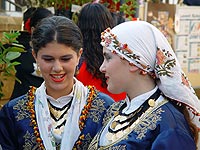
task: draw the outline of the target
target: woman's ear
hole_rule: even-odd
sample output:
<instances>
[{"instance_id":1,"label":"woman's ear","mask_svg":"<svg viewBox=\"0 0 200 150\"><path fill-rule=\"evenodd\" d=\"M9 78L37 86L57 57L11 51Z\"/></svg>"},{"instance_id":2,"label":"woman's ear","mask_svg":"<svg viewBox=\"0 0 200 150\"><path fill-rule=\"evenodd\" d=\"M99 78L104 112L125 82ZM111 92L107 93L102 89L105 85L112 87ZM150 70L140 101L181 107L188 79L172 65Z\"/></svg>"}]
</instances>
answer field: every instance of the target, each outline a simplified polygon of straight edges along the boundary
<instances>
[{"instance_id":1,"label":"woman's ear","mask_svg":"<svg viewBox=\"0 0 200 150\"><path fill-rule=\"evenodd\" d=\"M77 66L79 63L80 59L83 52L83 48L80 48L79 52L78 53L78 59Z\"/></svg>"},{"instance_id":2,"label":"woman's ear","mask_svg":"<svg viewBox=\"0 0 200 150\"><path fill-rule=\"evenodd\" d=\"M134 65L130 65L129 63L129 71L132 72L136 72L136 71L140 69L136 66Z\"/></svg>"},{"instance_id":3,"label":"woman's ear","mask_svg":"<svg viewBox=\"0 0 200 150\"><path fill-rule=\"evenodd\" d=\"M32 50L32 54L36 62L37 59L36 54L34 51L35 50Z\"/></svg>"},{"instance_id":4,"label":"woman's ear","mask_svg":"<svg viewBox=\"0 0 200 150\"><path fill-rule=\"evenodd\" d=\"M83 52L83 48L80 48L79 53L79 58L81 56Z\"/></svg>"}]
</instances>

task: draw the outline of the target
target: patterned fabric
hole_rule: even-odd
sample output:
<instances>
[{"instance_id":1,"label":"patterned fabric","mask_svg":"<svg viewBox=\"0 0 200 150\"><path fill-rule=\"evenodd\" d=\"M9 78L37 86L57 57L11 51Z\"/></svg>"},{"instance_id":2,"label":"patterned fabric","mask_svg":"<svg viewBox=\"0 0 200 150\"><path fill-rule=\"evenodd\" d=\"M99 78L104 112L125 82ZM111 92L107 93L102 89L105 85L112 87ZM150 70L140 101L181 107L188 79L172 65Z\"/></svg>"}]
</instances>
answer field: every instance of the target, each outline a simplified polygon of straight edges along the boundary
<instances>
[{"instance_id":1,"label":"patterned fabric","mask_svg":"<svg viewBox=\"0 0 200 150\"><path fill-rule=\"evenodd\" d=\"M38 144L38 140L39 140L34 133L35 129L33 125L33 123L31 119L31 115L28 109L27 104L29 100L28 98L28 94L26 94L9 102L6 104L4 106L0 111L0 144L3 150L19 150L23 149L28 150L38 150L40 146ZM111 98L106 95L100 92L96 91L97 95L93 100L92 103L91 107L89 110L85 123L85 125L78 138L76 143L74 144L74 148L77 149L87 149L88 146L91 140L97 132L102 126L102 122L106 109L114 102ZM35 100L33 104L34 105L35 104Z\"/></svg>"},{"instance_id":2,"label":"patterned fabric","mask_svg":"<svg viewBox=\"0 0 200 150\"><path fill-rule=\"evenodd\" d=\"M100 145L100 141L103 130L107 127L105 125L102 130L96 135L89 146L88 150L145 150L161 150L159 149L166 150L179 150L177 149L186 150L196 150L195 143L191 135L189 127L186 120L185 120L183 115L168 101L168 100L164 99L159 102L159 104L149 110L146 111L138 120L134 122L128 133L123 133L122 137L116 139L108 145L104 146ZM119 109L114 112L113 111L116 105L112 105L109 110L108 113L112 112L117 114ZM107 115L110 116L110 121L114 117L111 115Z\"/></svg>"},{"instance_id":3,"label":"patterned fabric","mask_svg":"<svg viewBox=\"0 0 200 150\"><path fill-rule=\"evenodd\" d=\"M131 65L134 65L146 72L155 78L158 86L164 95L176 101L184 104L189 107L191 113L191 117L196 125L200 127L199 118L200 120L200 101L196 95L188 79L182 70L180 65L173 50L167 40L164 36L157 28L150 24L144 21L131 21L122 23L111 30L109 28L104 31L101 36L102 40L100 44L112 52L118 55L123 59L127 60ZM195 118L193 114L197 115Z\"/></svg>"}]
</instances>

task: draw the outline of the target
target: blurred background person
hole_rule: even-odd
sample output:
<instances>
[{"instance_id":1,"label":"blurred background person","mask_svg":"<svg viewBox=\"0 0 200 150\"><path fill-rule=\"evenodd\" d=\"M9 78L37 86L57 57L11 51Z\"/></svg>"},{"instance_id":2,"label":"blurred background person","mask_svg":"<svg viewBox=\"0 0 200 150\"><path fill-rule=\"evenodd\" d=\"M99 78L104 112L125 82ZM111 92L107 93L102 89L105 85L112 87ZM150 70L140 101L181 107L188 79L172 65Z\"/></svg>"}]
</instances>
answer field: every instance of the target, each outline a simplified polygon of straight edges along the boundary
<instances>
[{"instance_id":1,"label":"blurred background person","mask_svg":"<svg viewBox=\"0 0 200 150\"><path fill-rule=\"evenodd\" d=\"M103 60L103 48L100 43L101 41L101 32L103 32L106 28L111 27L111 28L115 26L116 24L116 20L114 20L109 10L103 5L99 3L89 3L85 5L84 5L80 12L80 13L78 17L78 23L77 23L83 35L83 52L79 65L77 76L75 77L85 85L93 85L99 90L107 94L112 97L115 101L118 101L125 98L125 93L118 94L114 94L110 93L107 89L106 79L104 74L99 71L100 65L102 64Z\"/></svg>"}]
</instances>

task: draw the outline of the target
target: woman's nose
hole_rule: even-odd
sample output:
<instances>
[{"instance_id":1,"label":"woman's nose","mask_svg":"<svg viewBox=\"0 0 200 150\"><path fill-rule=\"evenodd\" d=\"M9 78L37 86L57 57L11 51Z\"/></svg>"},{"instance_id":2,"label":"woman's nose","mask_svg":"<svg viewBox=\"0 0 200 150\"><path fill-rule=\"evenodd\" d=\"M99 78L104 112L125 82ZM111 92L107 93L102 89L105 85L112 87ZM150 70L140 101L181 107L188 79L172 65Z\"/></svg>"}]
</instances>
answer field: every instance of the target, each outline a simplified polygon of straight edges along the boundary
<instances>
[{"instance_id":1,"label":"woman's nose","mask_svg":"<svg viewBox=\"0 0 200 150\"><path fill-rule=\"evenodd\" d=\"M63 70L62 64L58 61L55 61L53 65L53 71L55 72L59 72Z\"/></svg>"},{"instance_id":2,"label":"woman's nose","mask_svg":"<svg viewBox=\"0 0 200 150\"><path fill-rule=\"evenodd\" d=\"M102 63L99 69L102 73L105 73L105 68L104 63Z\"/></svg>"}]
</instances>

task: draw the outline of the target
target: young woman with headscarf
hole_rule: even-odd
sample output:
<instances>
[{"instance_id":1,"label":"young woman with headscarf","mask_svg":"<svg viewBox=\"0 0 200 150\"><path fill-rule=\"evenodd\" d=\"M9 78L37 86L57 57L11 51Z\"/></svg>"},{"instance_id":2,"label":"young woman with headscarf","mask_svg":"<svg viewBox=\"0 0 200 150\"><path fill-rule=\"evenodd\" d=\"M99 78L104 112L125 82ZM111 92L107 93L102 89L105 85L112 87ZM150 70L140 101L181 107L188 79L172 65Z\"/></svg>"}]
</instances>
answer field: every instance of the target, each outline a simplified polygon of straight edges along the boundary
<instances>
[{"instance_id":1,"label":"young woman with headscarf","mask_svg":"<svg viewBox=\"0 0 200 150\"><path fill-rule=\"evenodd\" d=\"M196 144L198 137L198 130L197 126L200 127L199 117L200 113L200 101L197 97L186 76L182 70L173 50L164 35L154 26L144 21L131 21L120 24L112 29L107 29L103 32L101 37L102 39L101 43L103 47L104 61L100 68L107 78L108 90L113 93L127 92L127 96L125 100L118 103L113 104L106 115L104 127L95 137L89 147L90 150L101 149L139 150L175 150L179 149L184 150L196 150Z\"/></svg>"}]
</instances>

